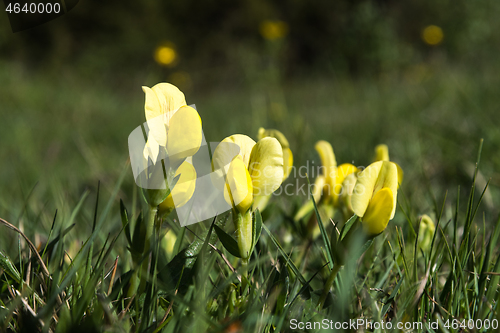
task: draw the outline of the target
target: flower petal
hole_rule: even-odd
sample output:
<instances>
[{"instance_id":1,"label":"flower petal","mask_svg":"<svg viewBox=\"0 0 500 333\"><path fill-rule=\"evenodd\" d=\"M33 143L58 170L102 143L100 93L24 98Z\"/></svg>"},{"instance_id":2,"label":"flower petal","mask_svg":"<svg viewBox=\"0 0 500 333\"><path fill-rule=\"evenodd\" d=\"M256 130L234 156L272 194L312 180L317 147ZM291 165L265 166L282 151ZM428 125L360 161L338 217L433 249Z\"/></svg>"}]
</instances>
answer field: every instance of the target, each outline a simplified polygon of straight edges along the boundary
<instances>
[{"instance_id":1,"label":"flower petal","mask_svg":"<svg viewBox=\"0 0 500 333\"><path fill-rule=\"evenodd\" d=\"M197 111L193 108L188 106L184 106L177 111L172 117L167 135L167 152L170 158L177 160L181 160L196 153L200 147L202 140L202 135L203 137L201 119Z\"/></svg>"},{"instance_id":2,"label":"flower petal","mask_svg":"<svg viewBox=\"0 0 500 333\"><path fill-rule=\"evenodd\" d=\"M348 163L344 163L338 167L336 171L336 175L335 186L333 194L333 199L334 205L337 205L339 195L343 193L344 189L343 187L343 183L346 177L349 175L358 171L358 168L352 164Z\"/></svg>"},{"instance_id":3,"label":"flower petal","mask_svg":"<svg viewBox=\"0 0 500 333\"><path fill-rule=\"evenodd\" d=\"M241 214L245 214L251 206L253 201L253 195L252 180L246 168L242 158L239 155L234 158L229 167L226 180L226 185L224 189L224 196L227 202L234 207L236 207Z\"/></svg>"},{"instance_id":4,"label":"flower petal","mask_svg":"<svg viewBox=\"0 0 500 333\"><path fill-rule=\"evenodd\" d=\"M382 189L375 194L370 202L366 211L362 219L362 223L364 231L370 236L374 236L379 234L386 229L388 223L391 218L392 209L395 207L394 196L390 188L387 187Z\"/></svg>"},{"instance_id":5,"label":"flower petal","mask_svg":"<svg viewBox=\"0 0 500 333\"><path fill-rule=\"evenodd\" d=\"M175 177L179 176L179 177L174 187L171 191L169 195L159 206L160 211L166 211L171 210L175 208L179 208L188 202L191 198L194 192L197 178L196 171L193 165L187 161L185 161L180 165L175 174Z\"/></svg>"},{"instance_id":6,"label":"flower petal","mask_svg":"<svg viewBox=\"0 0 500 333\"><path fill-rule=\"evenodd\" d=\"M143 85L142 89L145 94L145 114L146 120L150 120L162 115L162 112L160 103L156 94L151 88L144 86Z\"/></svg>"},{"instance_id":7,"label":"flower petal","mask_svg":"<svg viewBox=\"0 0 500 333\"><path fill-rule=\"evenodd\" d=\"M323 171L323 175L325 176L328 187L326 195L330 196L335 186L336 170L337 165L334 153L331 144L323 140L321 140L316 143L315 148L319 155L321 160Z\"/></svg>"},{"instance_id":8,"label":"flower petal","mask_svg":"<svg viewBox=\"0 0 500 333\"><path fill-rule=\"evenodd\" d=\"M149 137L146 143L143 151L143 155L146 160L146 161L150 158L152 161L155 165L159 154L159 146L155 139L153 137Z\"/></svg>"},{"instance_id":9,"label":"flower petal","mask_svg":"<svg viewBox=\"0 0 500 333\"><path fill-rule=\"evenodd\" d=\"M293 156L292 151L288 148L283 148L283 169L284 173L283 177L283 181L288 178L289 175L293 167Z\"/></svg>"},{"instance_id":10,"label":"flower petal","mask_svg":"<svg viewBox=\"0 0 500 333\"><path fill-rule=\"evenodd\" d=\"M214 152L212 158L212 169L211 178L214 186L220 190L223 190L227 173L230 165L235 156L240 155L247 169L248 165L248 161L252 149L256 142L246 135L236 134L225 138L219 143Z\"/></svg>"},{"instance_id":11,"label":"flower petal","mask_svg":"<svg viewBox=\"0 0 500 333\"><path fill-rule=\"evenodd\" d=\"M285 148L289 148L289 143L285 136L279 131L275 129L267 129L267 130L261 127L258 131L258 140L260 140L264 138L265 137L273 137L277 139L282 147L285 149Z\"/></svg>"},{"instance_id":12,"label":"flower petal","mask_svg":"<svg viewBox=\"0 0 500 333\"><path fill-rule=\"evenodd\" d=\"M178 109L187 104L185 98L184 94L175 86L171 84L167 83L159 83L152 87L151 89L156 95L160 105L162 115Z\"/></svg>"},{"instance_id":13,"label":"flower petal","mask_svg":"<svg viewBox=\"0 0 500 333\"><path fill-rule=\"evenodd\" d=\"M401 184L402 184L404 176L404 173L402 169L399 165L400 164L394 163L395 164L397 168L398 180L398 189Z\"/></svg>"},{"instance_id":14,"label":"flower petal","mask_svg":"<svg viewBox=\"0 0 500 333\"><path fill-rule=\"evenodd\" d=\"M248 168L252 181L254 195L268 195L275 191L282 183L284 173L283 168L283 150L277 139L269 137L265 137L257 142L253 148L250 157Z\"/></svg>"},{"instance_id":15,"label":"flower petal","mask_svg":"<svg viewBox=\"0 0 500 333\"><path fill-rule=\"evenodd\" d=\"M250 158L250 155L255 144L255 141L246 135L239 134L235 134L225 138L221 143L231 143L236 144L239 148L238 154L241 156L246 168L248 169L249 162ZM228 156L232 156L231 161L234 157L233 149L236 146L232 145L226 145L221 147L224 149L219 152L220 156L217 156L217 159L221 159L223 161L227 160ZM216 155L214 152L214 156ZM224 165L228 163L224 163Z\"/></svg>"},{"instance_id":16,"label":"flower petal","mask_svg":"<svg viewBox=\"0 0 500 333\"><path fill-rule=\"evenodd\" d=\"M389 161L389 155L388 146L385 144L380 144L375 147L375 152L374 161Z\"/></svg>"}]
</instances>

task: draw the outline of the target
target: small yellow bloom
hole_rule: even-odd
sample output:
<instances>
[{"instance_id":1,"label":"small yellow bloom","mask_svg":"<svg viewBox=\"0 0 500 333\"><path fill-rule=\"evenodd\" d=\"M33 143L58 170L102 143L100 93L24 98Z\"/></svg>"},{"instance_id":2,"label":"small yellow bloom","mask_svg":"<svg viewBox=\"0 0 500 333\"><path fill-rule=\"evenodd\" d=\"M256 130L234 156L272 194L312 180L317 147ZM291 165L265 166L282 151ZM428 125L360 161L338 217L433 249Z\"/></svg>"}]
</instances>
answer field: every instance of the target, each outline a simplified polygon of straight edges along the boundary
<instances>
[{"instance_id":1,"label":"small yellow bloom","mask_svg":"<svg viewBox=\"0 0 500 333\"><path fill-rule=\"evenodd\" d=\"M213 172L211 176L216 187L223 188L225 200L233 207L233 219L238 239L238 245L241 257L248 260L254 245L253 237L252 208L255 197L269 195L281 185L283 178L283 153L281 145L277 139L270 137L264 137L256 143L249 136L236 134L226 138L218 145L213 154L212 163Z\"/></svg>"},{"instance_id":2,"label":"small yellow bloom","mask_svg":"<svg viewBox=\"0 0 500 333\"><path fill-rule=\"evenodd\" d=\"M343 182L350 174L357 173L358 168L349 163L345 163L337 167L337 163L333 149L330 143L321 139L316 143L315 148L319 155L321 160L321 174L316 177L314 184L311 190L314 199L317 204L321 219L324 224L328 224L330 219L334 216L335 210L334 208L339 206L339 196L344 193ZM299 209L294 218L297 221L306 217L313 211L314 207L312 200L310 200ZM313 238L318 237L320 230L313 216L308 223L308 230L310 230Z\"/></svg>"},{"instance_id":3,"label":"small yellow bloom","mask_svg":"<svg viewBox=\"0 0 500 333\"><path fill-rule=\"evenodd\" d=\"M390 161L389 157L389 153L388 146L385 144L380 144L375 147L375 155L373 161L373 162L380 161ZM401 184L402 184L404 176L404 173L401 167L396 163L395 162L398 172L398 189Z\"/></svg>"},{"instance_id":4,"label":"small yellow bloom","mask_svg":"<svg viewBox=\"0 0 500 333\"><path fill-rule=\"evenodd\" d=\"M279 20L265 20L267 21L263 21L260 25L260 32L263 37L268 40L274 40L283 38L288 32L288 27L287 23L284 22Z\"/></svg>"},{"instance_id":5,"label":"small yellow bloom","mask_svg":"<svg viewBox=\"0 0 500 333\"><path fill-rule=\"evenodd\" d=\"M178 173L182 179L177 190L162 186L147 190L148 203L154 208L167 200L162 210L166 212L171 205L185 201L181 193L188 191L194 185L196 176L187 164L180 167L187 158L195 154L200 147L203 136L200 117L195 109L186 105L184 94L176 86L166 83L159 83L151 88L143 87L145 94L145 115L149 132L143 152L146 161L151 160L153 164L148 172L150 178L159 184L170 183ZM158 167L156 165L159 156L165 163ZM166 194L172 194L169 200Z\"/></svg>"},{"instance_id":6,"label":"small yellow bloom","mask_svg":"<svg viewBox=\"0 0 500 333\"><path fill-rule=\"evenodd\" d=\"M322 175L316 178L315 184L319 185L324 183L322 196L324 200L331 201L335 207L338 203L338 198L342 191L342 184L344 180L348 175L358 171L357 167L349 163L345 163L337 167L337 163L335 157L331 144L326 141L322 140L316 143L315 147L320 157L322 165ZM319 177L325 178L323 180Z\"/></svg>"},{"instance_id":7,"label":"small yellow bloom","mask_svg":"<svg viewBox=\"0 0 500 333\"><path fill-rule=\"evenodd\" d=\"M177 53L174 47L171 43L166 43L157 47L154 52L154 58L157 63L163 66L168 66L173 64L177 58Z\"/></svg>"},{"instance_id":8,"label":"small yellow bloom","mask_svg":"<svg viewBox=\"0 0 500 333\"><path fill-rule=\"evenodd\" d=\"M444 34L442 30L439 26L434 25L430 25L426 27L425 27L422 33L422 38L426 44L431 45L436 45L440 44L443 40L444 36Z\"/></svg>"},{"instance_id":9,"label":"small yellow bloom","mask_svg":"<svg viewBox=\"0 0 500 333\"><path fill-rule=\"evenodd\" d=\"M212 178L217 187L221 188L221 184L224 184L224 188L226 200L242 214L246 212L252 204L255 196L269 195L273 192L280 186L283 179L283 155L281 146L277 139L269 137L262 138L257 143L247 136L237 134L224 139L214 151L212 163L214 172Z\"/></svg>"},{"instance_id":10,"label":"small yellow bloom","mask_svg":"<svg viewBox=\"0 0 500 333\"><path fill-rule=\"evenodd\" d=\"M159 83L151 88L143 87L146 96L145 105L145 114L149 130L148 139L144 152L145 159L150 158L155 164L157 159L160 147L164 147L171 161L180 161L195 154L198 150L201 144L202 138L202 128L201 119L197 111L191 107L187 106L184 95L178 88L171 84L165 83Z\"/></svg>"},{"instance_id":11,"label":"small yellow bloom","mask_svg":"<svg viewBox=\"0 0 500 333\"><path fill-rule=\"evenodd\" d=\"M361 218L364 231L370 236L374 236L382 232L386 227L388 223L395 215L397 195L398 177L397 167L394 163L386 161L379 161L371 164L359 174L351 199L352 211Z\"/></svg>"},{"instance_id":12,"label":"small yellow bloom","mask_svg":"<svg viewBox=\"0 0 500 333\"><path fill-rule=\"evenodd\" d=\"M427 251L430 248L434 234L435 230L435 225L432 219L427 215L425 214L420 217L420 221L418 233L418 242L420 247L423 251Z\"/></svg>"}]
</instances>

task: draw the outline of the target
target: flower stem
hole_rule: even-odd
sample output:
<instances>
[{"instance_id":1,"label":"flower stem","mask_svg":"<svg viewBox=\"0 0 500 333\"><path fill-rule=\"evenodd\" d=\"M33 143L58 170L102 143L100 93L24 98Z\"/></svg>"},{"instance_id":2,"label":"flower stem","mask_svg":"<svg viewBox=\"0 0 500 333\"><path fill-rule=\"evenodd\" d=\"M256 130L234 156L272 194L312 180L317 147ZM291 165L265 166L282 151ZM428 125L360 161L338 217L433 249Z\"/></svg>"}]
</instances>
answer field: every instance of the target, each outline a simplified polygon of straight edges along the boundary
<instances>
[{"instance_id":1,"label":"flower stem","mask_svg":"<svg viewBox=\"0 0 500 333\"><path fill-rule=\"evenodd\" d=\"M327 297L331 287L333 284L338 273L342 266L339 262L335 262L333 267L330 273L330 275L327 281L324 286L323 292L319 300L318 305L318 309L322 309Z\"/></svg>"},{"instance_id":2,"label":"flower stem","mask_svg":"<svg viewBox=\"0 0 500 333\"><path fill-rule=\"evenodd\" d=\"M142 252L143 257L148 254L151 248L151 244L154 234L155 219L157 211L157 206L150 206L147 219L145 221L145 234L144 232L145 239L144 243L143 254ZM146 285L148 274L148 270L150 262L149 257L143 260L140 270L140 289L139 287L140 292L144 291Z\"/></svg>"}]
</instances>

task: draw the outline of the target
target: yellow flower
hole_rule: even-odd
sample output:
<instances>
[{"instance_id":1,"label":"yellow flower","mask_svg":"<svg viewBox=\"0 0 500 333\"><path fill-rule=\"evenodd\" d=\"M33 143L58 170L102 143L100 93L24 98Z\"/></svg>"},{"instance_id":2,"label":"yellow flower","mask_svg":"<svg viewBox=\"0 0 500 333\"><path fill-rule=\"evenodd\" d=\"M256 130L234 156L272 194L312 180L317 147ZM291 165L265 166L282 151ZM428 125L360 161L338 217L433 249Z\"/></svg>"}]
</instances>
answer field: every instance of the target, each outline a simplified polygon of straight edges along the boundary
<instances>
[{"instance_id":1,"label":"yellow flower","mask_svg":"<svg viewBox=\"0 0 500 333\"><path fill-rule=\"evenodd\" d=\"M344 179L350 175L357 172L358 168L349 163L344 163L337 167L337 163L333 149L330 143L321 139L316 143L315 148L319 155L321 160L321 174L316 177L312 190L312 194L314 199L317 204L322 222L326 225L333 216L335 212L334 208L339 206L339 196L344 192L343 185ZM312 200L302 206L293 218L297 221L305 217L313 211L314 207ZM313 239L318 236L320 232L319 227L314 217L309 220L307 229L312 232Z\"/></svg>"},{"instance_id":2,"label":"yellow flower","mask_svg":"<svg viewBox=\"0 0 500 333\"><path fill-rule=\"evenodd\" d=\"M316 143L315 147L320 157L322 165L323 173L317 177L315 182L316 188L322 188L322 194L321 199L327 201L331 201L335 207L338 203L338 196L343 192L342 185L345 178L350 174L357 172L357 167L349 163L344 163L337 167L337 163L335 157L332 146L327 141L321 140ZM315 196L317 203L320 199Z\"/></svg>"},{"instance_id":3,"label":"yellow flower","mask_svg":"<svg viewBox=\"0 0 500 333\"><path fill-rule=\"evenodd\" d=\"M221 142L214 152L212 163L214 172L212 176L215 184L220 188L220 184L224 184L224 194L228 203L229 203L241 213L246 213L251 206L255 196L261 196L271 194L280 186L283 179L283 155L281 146L276 138L266 137L256 142L245 135L236 134L226 138Z\"/></svg>"},{"instance_id":4,"label":"yellow flower","mask_svg":"<svg viewBox=\"0 0 500 333\"><path fill-rule=\"evenodd\" d=\"M285 22L277 20L264 20L260 25L260 32L263 37L268 40L274 40L282 38L288 33L288 26Z\"/></svg>"},{"instance_id":5,"label":"yellow flower","mask_svg":"<svg viewBox=\"0 0 500 333\"><path fill-rule=\"evenodd\" d=\"M439 26L434 25L430 25L426 27L425 27L422 33L422 38L426 44L431 45L436 45L440 44L443 40L444 36L444 34L442 30Z\"/></svg>"},{"instance_id":6,"label":"yellow flower","mask_svg":"<svg viewBox=\"0 0 500 333\"><path fill-rule=\"evenodd\" d=\"M253 239L252 206L255 197L269 195L280 186L283 179L283 155L282 148L277 139L269 137L263 138L256 143L252 139L245 135L236 134L226 138L219 144L214 152L212 162L213 172L211 176L216 187L223 188L225 200L233 207L233 219L235 226L241 258L248 259L254 246Z\"/></svg>"},{"instance_id":7,"label":"yellow flower","mask_svg":"<svg viewBox=\"0 0 500 333\"><path fill-rule=\"evenodd\" d=\"M167 42L160 45L155 49L154 54L154 58L157 63L163 66L168 66L173 64L177 58L177 53L172 43Z\"/></svg>"},{"instance_id":8,"label":"yellow flower","mask_svg":"<svg viewBox=\"0 0 500 333\"><path fill-rule=\"evenodd\" d=\"M186 101L184 95L178 88L171 84L167 83L159 83L151 88L143 87L146 96L145 103L145 114L149 131L148 139L144 151L144 155L146 159L150 158L156 164L160 149L165 149L171 163L179 161L183 161L186 157L194 155L198 150L201 144L202 138L202 128L201 119L197 111L193 108L186 105Z\"/></svg>"},{"instance_id":9,"label":"yellow flower","mask_svg":"<svg viewBox=\"0 0 500 333\"><path fill-rule=\"evenodd\" d=\"M373 162L380 161L390 161L389 157L389 153L388 146L384 144L380 144L375 147L375 155L373 161ZM398 172L398 189L401 184L402 184L404 175L404 173L401 167L397 163L393 163L396 165Z\"/></svg>"},{"instance_id":10,"label":"yellow flower","mask_svg":"<svg viewBox=\"0 0 500 333\"><path fill-rule=\"evenodd\" d=\"M157 182L171 184L175 177L180 175L179 189L170 189L166 185L148 189L147 194L148 203L154 208L167 200L162 209L164 213L175 204L184 204L186 194L190 191L195 182L196 174L192 165L188 163L181 167L185 160L196 153L201 145L202 137L201 119L195 109L186 105L184 94L176 86L166 83L159 83L151 88L143 87L145 94L145 115L149 131L147 141L143 153L146 160L150 159L153 163L148 173ZM155 165L160 155L163 161L161 165Z\"/></svg>"},{"instance_id":11,"label":"yellow flower","mask_svg":"<svg viewBox=\"0 0 500 333\"><path fill-rule=\"evenodd\" d=\"M374 236L380 234L386 227L388 223L394 216L396 208L398 177L397 167L394 163L387 161L379 161L371 164L359 174L351 199L352 211L361 218L364 231L370 236Z\"/></svg>"}]
</instances>

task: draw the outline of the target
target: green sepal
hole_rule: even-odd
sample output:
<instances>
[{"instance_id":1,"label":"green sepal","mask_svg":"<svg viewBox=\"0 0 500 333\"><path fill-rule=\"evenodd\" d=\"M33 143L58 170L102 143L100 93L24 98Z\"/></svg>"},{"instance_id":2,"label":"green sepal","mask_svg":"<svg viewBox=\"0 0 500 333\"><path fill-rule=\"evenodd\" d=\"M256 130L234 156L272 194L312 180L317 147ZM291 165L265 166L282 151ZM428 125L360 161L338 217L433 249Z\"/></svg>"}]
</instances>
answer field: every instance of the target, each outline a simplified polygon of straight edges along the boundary
<instances>
[{"instance_id":1,"label":"green sepal","mask_svg":"<svg viewBox=\"0 0 500 333\"><path fill-rule=\"evenodd\" d=\"M240 252L237 241L216 225L214 225L214 228L221 242L226 250L234 256L240 258L241 258Z\"/></svg>"}]
</instances>

